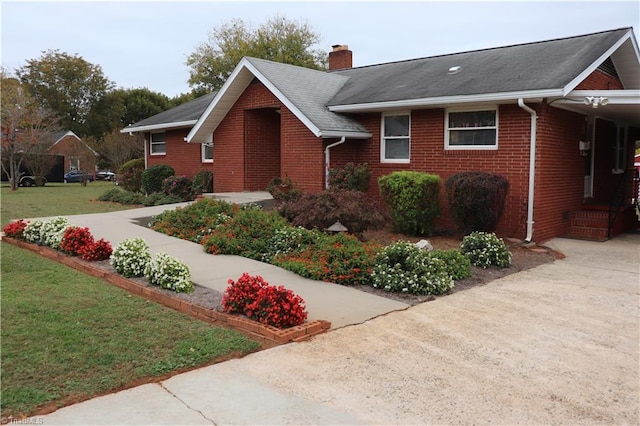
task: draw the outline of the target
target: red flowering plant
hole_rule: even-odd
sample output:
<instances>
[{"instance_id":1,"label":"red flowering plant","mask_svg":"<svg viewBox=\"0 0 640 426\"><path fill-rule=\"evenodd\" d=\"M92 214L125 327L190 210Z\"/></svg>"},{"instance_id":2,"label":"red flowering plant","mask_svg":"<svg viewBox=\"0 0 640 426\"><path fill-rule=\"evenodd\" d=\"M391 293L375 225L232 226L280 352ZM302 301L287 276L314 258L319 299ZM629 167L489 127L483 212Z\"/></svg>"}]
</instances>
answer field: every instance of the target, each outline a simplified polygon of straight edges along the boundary
<instances>
[{"instance_id":1,"label":"red flowering plant","mask_svg":"<svg viewBox=\"0 0 640 426\"><path fill-rule=\"evenodd\" d=\"M279 328L286 328L302 324L306 319L308 314L306 310L305 302L302 298L283 286L265 286L260 289L255 301L246 307L248 317L263 323Z\"/></svg>"},{"instance_id":2,"label":"red flowering plant","mask_svg":"<svg viewBox=\"0 0 640 426\"><path fill-rule=\"evenodd\" d=\"M239 314L246 315L246 307L251 304L256 300L259 290L269 284L260 276L251 276L247 273L245 273L236 281L228 280L229 285L225 291L222 301L223 311L232 314Z\"/></svg>"},{"instance_id":3,"label":"red flowering plant","mask_svg":"<svg viewBox=\"0 0 640 426\"><path fill-rule=\"evenodd\" d=\"M83 260L90 261L100 261L109 259L113 251L111 244L103 239L101 239L88 246L82 251L80 255Z\"/></svg>"},{"instance_id":4,"label":"red flowering plant","mask_svg":"<svg viewBox=\"0 0 640 426\"><path fill-rule=\"evenodd\" d=\"M282 286L270 286L261 276L254 276L244 273L237 281L229 280L230 285L225 291L222 302L224 312L245 315L249 318L279 328L286 328L301 324L307 319L307 313L304 299Z\"/></svg>"},{"instance_id":5,"label":"red flowering plant","mask_svg":"<svg viewBox=\"0 0 640 426\"><path fill-rule=\"evenodd\" d=\"M75 226L70 226L65 229L60 245L60 248L65 252L72 256L80 256L85 249L94 244L94 237L86 226L83 228Z\"/></svg>"},{"instance_id":6,"label":"red flowering plant","mask_svg":"<svg viewBox=\"0 0 640 426\"><path fill-rule=\"evenodd\" d=\"M12 222L6 225L3 230L5 236L16 239L20 240L24 240L24 236L23 234L28 222L26 222L22 219Z\"/></svg>"}]
</instances>

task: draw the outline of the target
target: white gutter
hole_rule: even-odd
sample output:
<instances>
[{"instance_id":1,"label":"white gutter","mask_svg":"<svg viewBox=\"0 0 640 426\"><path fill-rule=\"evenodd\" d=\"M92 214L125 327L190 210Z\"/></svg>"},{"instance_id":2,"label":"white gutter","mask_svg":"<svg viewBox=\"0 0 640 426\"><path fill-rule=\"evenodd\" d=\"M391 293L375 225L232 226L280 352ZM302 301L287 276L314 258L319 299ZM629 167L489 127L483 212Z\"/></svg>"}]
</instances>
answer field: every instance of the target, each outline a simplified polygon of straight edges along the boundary
<instances>
[{"instance_id":1,"label":"white gutter","mask_svg":"<svg viewBox=\"0 0 640 426\"><path fill-rule=\"evenodd\" d=\"M339 141L329 145L325 148L325 189L329 190L329 179L330 159L330 154L329 149L344 143L346 139L346 136L342 136Z\"/></svg>"},{"instance_id":2,"label":"white gutter","mask_svg":"<svg viewBox=\"0 0 640 426\"><path fill-rule=\"evenodd\" d=\"M528 244L532 240L533 226L534 188L535 170L536 158L535 160L536 150L536 140L537 118L536 112L525 104L523 99L519 97L518 102L519 107L528 112L531 116L530 156L529 168L528 197L527 222L527 234L525 240Z\"/></svg>"},{"instance_id":3,"label":"white gutter","mask_svg":"<svg viewBox=\"0 0 640 426\"><path fill-rule=\"evenodd\" d=\"M193 126L198 120L187 120L189 121L184 121L167 123L163 123L143 126L133 127L128 127L121 130L120 133L146 132L147 131L160 130L172 128L180 128Z\"/></svg>"}]
</instances>

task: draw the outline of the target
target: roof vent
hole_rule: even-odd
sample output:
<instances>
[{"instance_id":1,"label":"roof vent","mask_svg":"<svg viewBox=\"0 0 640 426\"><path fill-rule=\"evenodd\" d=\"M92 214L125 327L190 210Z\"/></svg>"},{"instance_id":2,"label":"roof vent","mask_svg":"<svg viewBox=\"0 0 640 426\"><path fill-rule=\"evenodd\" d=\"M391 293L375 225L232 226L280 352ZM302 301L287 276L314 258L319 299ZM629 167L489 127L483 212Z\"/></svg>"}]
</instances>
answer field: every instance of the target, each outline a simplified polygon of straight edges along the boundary
<instances>
[{"instance_id":1,"label":"roof vent","mask_svg":"<svg viewBox=\"0 0 640 426\"><path fill-rule=\"evenodd\" d=\"M450 67L447 74L449 75L453 75L458 73L462 71L462 67L460 66L452 66L454 67Z\"/></svg>"}]
</instances>

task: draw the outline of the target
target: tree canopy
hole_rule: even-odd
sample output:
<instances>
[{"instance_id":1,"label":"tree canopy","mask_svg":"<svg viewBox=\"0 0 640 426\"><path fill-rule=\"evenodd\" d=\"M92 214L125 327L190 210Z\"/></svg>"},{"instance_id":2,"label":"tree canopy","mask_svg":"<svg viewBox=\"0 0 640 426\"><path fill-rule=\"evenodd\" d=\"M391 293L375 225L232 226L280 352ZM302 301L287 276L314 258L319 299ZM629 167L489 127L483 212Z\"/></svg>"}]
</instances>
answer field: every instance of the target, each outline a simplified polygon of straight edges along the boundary
<instances>
[{"instance_id":1,"label":"tree canopy","mask_svg":"<svg viewBox=\"0 0 640 426\"><path fill-rule=\"evenodd\" d=\"M188 56L186 64L191 68L190 72L189 85L196 94L201 95L220 89L243 56L248 56L316 69L325 69L327 53L321 50L312 48L319 42L319 35L315 33L308 23L302 22L298 23L281 16L277 16L270 19L257 29L253 29L241 19L235 19L214 29L209 35L208 40L197 47L195 51Z\"/></svg>"},{"instance_id":2,"label":"tree canopy","mask_svg":"<svg viewBox=\"0 0 640 426\"><path fill-rule=\"evenodd\" d=\"M54 50L44 51L40 58L28 60L26 64L17 70L17 75L21 82L41 106L51 110L57 114L62 128L70 130L79 135L86 135L86 122L92 108L105 97L108 91L115 85L105 77L101 67L88 62L80 56Z\"/></svg>"}]
</instances>

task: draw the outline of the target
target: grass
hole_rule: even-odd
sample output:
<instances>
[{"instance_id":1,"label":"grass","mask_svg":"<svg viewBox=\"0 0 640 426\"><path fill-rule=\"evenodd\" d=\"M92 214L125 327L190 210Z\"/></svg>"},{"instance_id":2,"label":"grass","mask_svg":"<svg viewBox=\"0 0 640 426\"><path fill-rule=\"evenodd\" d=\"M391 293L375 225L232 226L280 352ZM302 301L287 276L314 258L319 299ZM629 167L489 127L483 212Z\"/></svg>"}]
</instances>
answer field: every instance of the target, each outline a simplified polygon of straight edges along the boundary
<instances>
[{"instance_id":1,"label":"grass","mask_svg":"<svg viewBox=\"0 0 640 426\"><path fill-rule=\"evenodd\" d=\"M44 407L61 406L179 371L205 365L258 350L259 344L236 332L211 326L165 307L130 294L105 282L6 243L2 243L0 271L2 275L0 287L2 294L0 315L2 350L1 417L35 414ZM108 183L93 183L88 186L52 184L42 188L23 188L13 192L7 187L2 186L2 226L15 218L62 215L121 210L123 206L95 201L98 195L110 188Z\"/></svg>"},{"instance_id":2,"label":"grass","mask_svg":"<svg viewBox=\"0 0 640 426\"><path fill-rule=\"evenodd\" d=\"M129 209L133 206L126 206L114 203L96 201L98 197L109 189L113 188L113 184L109 182L100 181L91 183L84 187L78 183L65 184L61 183L50 183L43 187L36 187L20 188L13 192L7 184L3 184L0 188L1 205L0 209L1 221L3 227L13 219L32 217L46 217L50 216L98 213Z\"/></svg>"}]
</instances>

